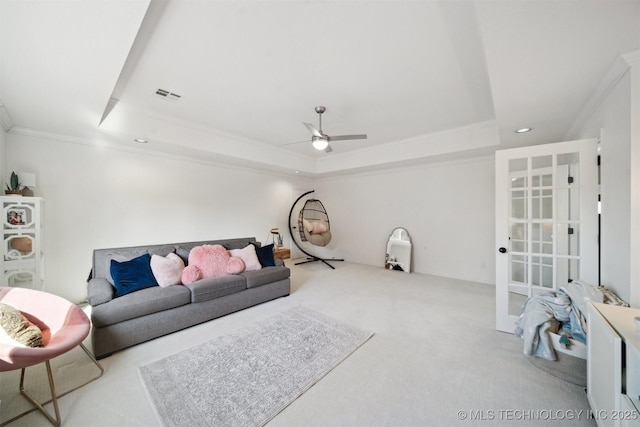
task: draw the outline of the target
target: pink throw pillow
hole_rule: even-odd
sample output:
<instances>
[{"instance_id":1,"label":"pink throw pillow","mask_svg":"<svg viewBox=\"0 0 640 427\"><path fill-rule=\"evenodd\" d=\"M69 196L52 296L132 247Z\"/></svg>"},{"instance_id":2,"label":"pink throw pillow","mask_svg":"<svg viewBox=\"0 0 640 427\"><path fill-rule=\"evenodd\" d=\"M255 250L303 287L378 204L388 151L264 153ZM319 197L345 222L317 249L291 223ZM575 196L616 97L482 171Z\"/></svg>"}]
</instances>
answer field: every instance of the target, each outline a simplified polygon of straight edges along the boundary
<instances>
[{"instance_id":1,"label":"pink throw pillow","mask_svg":"<svg viewBox=\"0 0 640 427\"><path fill-rule=\"evenodd\" d=\"M181 284L182 273L185 267L184 263L180 257L174 253L170 253L165 257L153 254L150 261L150 266L153 274L159 286L164 287Z\"/></svg>"},{"instance_id":2,"label":"pink throw pillow","mask_svg":"<svg viewBox=\"0 0 640 427\"><path fill-rule=\"evenodd\" d=\"M202 271L198 267L193 265L189 265L183 270L181 279L183 284L187 285L199 280L203 278Z\"/></svg>"},{"instance_id":3,"label":"pink throw pillow","mask_svg":"<svg viewBox=\"0 0 640 427\"><path fill-rule=\"evenodd\" d=\"M323 220L319 220L313 223L313 229L312 233L315 234L320 234L324 233L328 231L327 223Z\"/></svg>"},{"instance_id":4,"label":"pink throw pillow","mask_svg":"<svg viewBox=\"0 0 640 427\"><path fill-rule=\"evenodd\" d=\"M225 248L221 245L210 245L207 244L193 247L189 253L188 261L188 265L184 270L182 274L182 283L187 285L201 279L239 273L244 270L244 265L241 259L233 259Z\"/></svg>"},{"instance_id":5,"label":"pink throw pillow","mask_svg":"<svg viewBox=\"0 0 640 427\"><path fill-rule=\"evenodd\" d=\"M312 233L314 228L313 223L305 219L302 220L303 224L303 227L307 232Z\"/></svg>"}]
</instances>

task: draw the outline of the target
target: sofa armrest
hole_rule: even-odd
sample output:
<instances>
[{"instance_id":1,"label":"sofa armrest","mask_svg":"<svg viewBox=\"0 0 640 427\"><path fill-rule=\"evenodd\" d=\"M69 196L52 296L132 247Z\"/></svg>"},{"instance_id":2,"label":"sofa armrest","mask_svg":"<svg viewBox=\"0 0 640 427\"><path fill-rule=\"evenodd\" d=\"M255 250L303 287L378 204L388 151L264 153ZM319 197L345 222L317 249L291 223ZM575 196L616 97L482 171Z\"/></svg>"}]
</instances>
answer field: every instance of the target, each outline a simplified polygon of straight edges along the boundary
<instances>
[{"instance_id":1,"label":"sofa armrest","mask_svg":"<svg viewBox=\"0 0 640 427\"><path fill-rule=\"evenodd\" d=\"M107 279L101 278L92 278L87 285L87 299L88 303L92 306L96 306L111 301L114 297L114 289Z\"/></svg>"},{"instance_id":2,"label":"sofa armrest","mask_svg":"<svg viewBox=\"0 0 640 427\"><path fill-rule=\"evenodd\" d=\"M284 266L285 264L284 265L284 260L280 259L274 259L275 266Z\"/></svg>"}]
</instances>

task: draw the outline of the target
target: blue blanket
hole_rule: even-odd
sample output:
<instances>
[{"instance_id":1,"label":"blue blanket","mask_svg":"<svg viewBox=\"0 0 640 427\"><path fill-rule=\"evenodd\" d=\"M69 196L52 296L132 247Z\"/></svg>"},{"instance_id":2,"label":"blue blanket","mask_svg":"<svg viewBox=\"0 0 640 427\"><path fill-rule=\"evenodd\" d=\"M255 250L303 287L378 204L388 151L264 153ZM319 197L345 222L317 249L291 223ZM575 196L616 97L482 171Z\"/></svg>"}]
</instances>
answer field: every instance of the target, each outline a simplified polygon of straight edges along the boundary
<instances>
[{"instance_id":1,"label":"blue blanket","mask_svg":"<svg viewBox=\"0 0 640 427\"><path fill-rule=\"evenodd\" d=\"M580 311L563 288L555 292L549 291L536 296L529 297L523 305L520 317L516 324L515 334L524 339L524 355L532 355L553 361L557 359L548 330L562 334L561 330L570 337L582 343L586 343L586 336Z\"/></svg>"}]
</instances>

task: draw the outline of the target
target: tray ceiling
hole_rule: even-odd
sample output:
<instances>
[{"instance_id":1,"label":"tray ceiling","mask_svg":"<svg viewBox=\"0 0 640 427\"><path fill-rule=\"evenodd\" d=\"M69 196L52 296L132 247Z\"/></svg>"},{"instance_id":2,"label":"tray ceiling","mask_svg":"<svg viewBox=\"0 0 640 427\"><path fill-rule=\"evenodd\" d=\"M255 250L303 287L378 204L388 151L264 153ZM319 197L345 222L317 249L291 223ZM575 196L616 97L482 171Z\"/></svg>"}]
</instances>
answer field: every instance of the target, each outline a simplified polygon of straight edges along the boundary
<instances>
[{"instance_id":1,"label":"tray ceiling","mask_svg":"<svg viewBox=\"0 0 640 427\"><path fill-rule=\"evenodd\" d=\"M9 130L83 143L131 147L137 137L148 140L140 149L282 171L320 175L428 161L439 157L489 154L497 148L554 142L566 139L591 95L620 55L638 49L640 42L640 10L638 1L341 1L104 1L22 1L0 0L0 99L13 127ZM332 142L333 153L314 151L304 121L317 125L316 105L326 105L322 129L329 134L368 133L367 140ZM512 131L521 126L532 126L535 131L519 136ZM171 94L167 97L157 95L158 88Z\"/></svg>"}]
</instances>

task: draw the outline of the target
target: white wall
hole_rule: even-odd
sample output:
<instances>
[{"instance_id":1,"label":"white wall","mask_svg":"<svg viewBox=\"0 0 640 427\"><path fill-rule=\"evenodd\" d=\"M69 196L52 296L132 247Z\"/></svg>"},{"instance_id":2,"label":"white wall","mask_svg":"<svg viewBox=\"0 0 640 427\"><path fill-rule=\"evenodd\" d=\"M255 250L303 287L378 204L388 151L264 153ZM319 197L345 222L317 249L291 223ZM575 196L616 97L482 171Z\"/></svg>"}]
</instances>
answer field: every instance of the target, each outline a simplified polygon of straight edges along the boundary
<instances>
[{"instance_id":1,"label":"white wall","mask_svg":"<svg viewBox=\"0 0 640 427\"><path fill-rule=\"evenodd\" d=\"M334 239L321 255L343 257L348 261L383 266L387 238L394 227L403 226L408 229L414 242L413 271L488 283L495 281L494 206L494 157L437 163L416 167L313 181L297 177L290 177L151 154L136 145L131 151L118 151L18 134L9 133L6 142L6 170L32 171L37 177L36 196L44 197L45 290L79 303L86 297L86 279L90 272L92 249L100 248L233 237L254 236L262 242L270 240L269 229L275 226L280 227L288 247L292 246L287 231L288 214L292 201L305 190L314 189L329 211Z\"/></svg>"},{"instance_id":2,"label":"white wall","mask_svg":"<svg viewBox=\"0 0 640 427\"><path fill-rule=\"evenodd\" d=\"M630 257L630 176L630 132L631 128L630 105L630 78L628 72L618 82L592 115L581 131L581 137L601 137L601 198L602 202L601 219L601 284L610 288L623 300L630 302L630 274L632 261Z\"/></svg>"},{"instance_id":3,"label":"white wall","mask_svg":"<svg viewBox=\"0 0 640 427\"><path fill-rule=\"evenodd\" d=\"M330 215L333 237L330 247L331 256L343 257L351 261L374 265L383 266L387 239L394 227L405 227L411 236L414 250L412 264L413 271L486 283L495 284L494 157L435 163L409 168L323 179L316 183L316 196L322 201Z\"/></svg>"},{"instance_id":4,"label":"white wall","mask_svg":"<svg viewBox=\"0 0 640 427\"><path fill-rule=\"evenodd\" d=\"M0 185L2 188L0 194L4 195L5 184L7 177L5 176L6 166L6 143L7 135L2 126L0 126Z\"/></svg>"},{"instance_id":5,"label":"white wall","mask_svg":"<svg viewBox=\"0 0 640 427\"><path fill-rule=\"evenodd\" d=\"M292 187L310 187L304 179L277 175L154 155L144 151L130 152L110 150L10 133L7 137L7 170L33 171L37 177L35 195L44 197L45 290L78 302L86 298L86 280L91 268L92 249L159 243L253 236L264 243L270 237L269 230L277 225L285 230L291 201Z\"/></svg>"}]
</instances>

